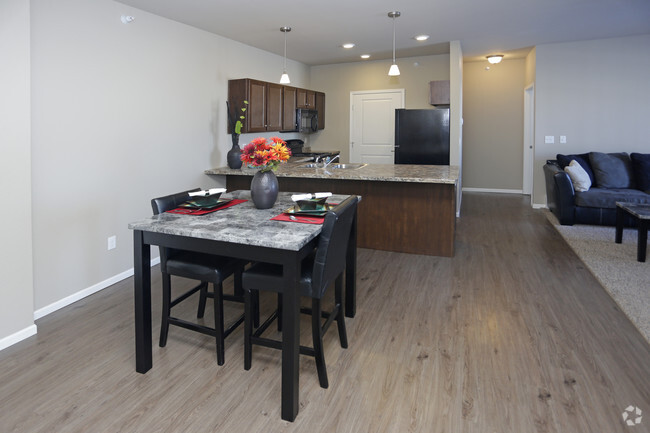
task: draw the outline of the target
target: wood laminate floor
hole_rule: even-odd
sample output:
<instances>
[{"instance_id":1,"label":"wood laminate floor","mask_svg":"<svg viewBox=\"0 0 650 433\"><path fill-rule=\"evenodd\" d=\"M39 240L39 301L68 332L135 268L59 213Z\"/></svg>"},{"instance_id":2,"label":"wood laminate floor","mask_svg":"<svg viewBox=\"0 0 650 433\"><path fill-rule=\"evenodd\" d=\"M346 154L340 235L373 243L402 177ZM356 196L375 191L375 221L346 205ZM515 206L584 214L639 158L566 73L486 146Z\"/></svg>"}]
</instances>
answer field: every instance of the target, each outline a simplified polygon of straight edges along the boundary
<instances>
[{"instance_id":1,"label":"wood laminate floor","mask_svg":"<svg viewBox=\"0 0 650 433\"><path fill-rule=\"evenodd\" d=\"M366 250L358 250L358 313L347 321L350 348L341 350L334 327L326 336L325 346L330 388L320 389L313 359L301 356L300 389L300 412L294 424L280 420L280 352L255 346L251 371L244 371L241 329L226 340L226 365L218 367L211 338L179 328L172 328L166 349L158 347L160 284L158 267L153 269L154 340L153 369L144 376L134 371L132 279L126 280L37 321L39 334L0 352L0 432L516 432L650 432L650 347L540 212L531 209L525 196L466 193L463 198L463 214L458 220L455 258L442 258ZM627 427L621 415L630 404L645 411L641 424ZM195 314L196 300L188 300L181 314L189 318ZM304 344L310 342L309 321L305 316L301 329ZM265 312L274 302L274 297L262 295ZM174 284L187 288L188 281L177 279ZM239 309L227 308L227 314L234 315Z\"/></svg>"}]
</instances>

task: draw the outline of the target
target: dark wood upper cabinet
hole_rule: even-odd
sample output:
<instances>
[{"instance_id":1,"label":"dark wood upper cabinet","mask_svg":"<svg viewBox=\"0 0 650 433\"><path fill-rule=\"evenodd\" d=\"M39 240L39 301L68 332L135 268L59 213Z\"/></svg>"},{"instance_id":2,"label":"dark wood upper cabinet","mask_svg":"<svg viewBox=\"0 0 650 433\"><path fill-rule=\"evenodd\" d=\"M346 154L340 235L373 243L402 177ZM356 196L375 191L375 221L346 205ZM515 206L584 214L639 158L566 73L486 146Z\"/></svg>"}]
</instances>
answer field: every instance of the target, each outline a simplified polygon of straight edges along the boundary
<instances>
[{"instance_id":1,"label":"dark wood upper cabinet","mask_svg":"<svg viewBox=\"0 0 650 433\"><path fill-rule=\"evenodd\" d=\"M231 108L231 115L236 116L235 121L242 113L245 117L243 122L242 133L274 131L278 131L282 128L283 106L283 85L248 79L229 80L229 93L228 98ZM241 107L247 107L246 112L241 112ZM232 133L231 129L229 123L227 132ZM248 100L248 105L243 103Z\"/></svg>"},{"instance_id":2,"label":"dark wood upper cabinet","mask_svg":"<svg viewBox=\"0 0 650 433\"><path fill-rule=\"evenodd\" d=\"M325 128L325 93L321 92L315 92L315 101L316 109L318 113L318 130L321 130Z\"/></svg>"},{"instance_id":3,"label":"dark wood upper cabinet","mask_svg":"<svg viewBox=\"0 0 650 433\"><path fill-rule=\"evenodd\" d=\"M296 129L296 97L297 89L293 87L284 86L283 92L283 115L282 126L281 130L286 131L290 131Z\"/></svg>"},{"instance_id":4,"label":"dark wood upper cabinet","mask_svg":"<svg viewBox=\"0 0 650 433\"><path fill-rule=\"evenodd\" d=\"M316 103L315 92L310 90L302 89L297 89L297 108L310 109L316 109Z\"/></svg>"},{"instance_id":5,"label":"dark wood upper cabinet","mask_svg":"<svg viewBox=\"0 0 650 433\"><path fill-rule=\"evenodd\" d=\"M430 105L450 105L450 80L441 80L439 81L432 81L429 83L430 89Z\"/></svg>"},{"instance_id":6,"label":"dark wood upper cabinet","mask_svg":"<svg viewBox=\"0 0 650 433\"><path fill-rule=\"evenodd\" d=\"M246 117L242 122L242 133L278 131L293 131L296 127L296 108L319 109L319 130L324 128L325 97L324 93L251 79L237 79L228 81L228 99L231 111L231 115L235 116L235 122L242 114ZM228 127L228 133L233 133L229 122ZM246 107L246 112L241 112L241 107ZM248 104L243 103L248 100Z\"/></svg>"},{"instance_id":7,"label":"dark wood upper cabinet","mask_svg":"<svg viewBox=\"0 0 650 433\"><path fill-rule=\"evenodd\" d=\"M247 111L244 115L246 116L245 128L242 128L242 132L259 132L266 131L267 92L266 83L259 81L249 80L248 87L248 92L247 99L249 103Z\"/></svg>"},{"instance_id":8,"label":"dark wood upper cabinet","mask_svg":"<svg viewBox=\"0 0 650 433\"><path fill-rule=\"evenodd\" d=\"M266 117L266 131L278 131L282 129L283 123L283 86L278 84L271 83L267 83L267 94Z\"/></svg>"}]
</instances>

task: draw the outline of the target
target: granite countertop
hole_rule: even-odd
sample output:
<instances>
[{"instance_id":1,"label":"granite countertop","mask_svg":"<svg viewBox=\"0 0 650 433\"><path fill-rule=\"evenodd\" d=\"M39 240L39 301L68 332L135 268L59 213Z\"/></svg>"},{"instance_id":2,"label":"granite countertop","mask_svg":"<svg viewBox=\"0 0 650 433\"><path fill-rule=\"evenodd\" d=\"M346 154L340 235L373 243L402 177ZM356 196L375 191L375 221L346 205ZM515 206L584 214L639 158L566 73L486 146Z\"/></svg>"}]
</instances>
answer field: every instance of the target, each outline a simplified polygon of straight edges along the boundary
<instances>
[{"instance_id":1,"label":"granite countertop","mask_svg":"<svg viewBox=\"0 0 650 433\"><path fill-rule=\"evenodd\" d=\"M189 215L164 213L128 224L128 229L168 234L242 244L297 251L318 235L322 229L322 225L270 220L295 204L291 199L291 192L280 192L274 206L269 209L261 210L256 208L250 199L250 191L235 191L221 195L225 198L236 198L250 200L235 206L203 215ZM343 201L347 196L334 194L329 198L327 202L334 203Z\"/></svg>"},{"instance_id":2,"label":"granite countertop","mask_svg":"<svg viewBox=\"0 0 650 433\"><path fill-rule=\"evenodd\" d=\"M403 165L381 164L367 164L355 169L311 168L305 168L306 162L290 162L279 166L275 173L279 177L306 178L319 178L324 179L383 181L445 184L458 184L459 170L457 166L432 165ZM226 166L203 171L209 175L236 175L253 176L258 169L254 168L231 169ZM337 161L331 165L336 165Z\"/></svg>"}]
</instances>

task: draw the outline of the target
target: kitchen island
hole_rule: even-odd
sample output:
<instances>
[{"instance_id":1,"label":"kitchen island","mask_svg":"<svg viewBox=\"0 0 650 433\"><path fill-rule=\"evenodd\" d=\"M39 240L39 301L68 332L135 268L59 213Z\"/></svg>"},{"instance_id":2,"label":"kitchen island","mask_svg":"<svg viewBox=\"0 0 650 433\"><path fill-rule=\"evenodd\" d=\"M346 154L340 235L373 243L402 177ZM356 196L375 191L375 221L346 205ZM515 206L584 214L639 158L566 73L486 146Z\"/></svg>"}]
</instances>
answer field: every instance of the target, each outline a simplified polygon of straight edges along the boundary
<instances>
[{"instance_id":1,"label":"kitchen island","mask_svg":"<svg viewBox=\"0 0 650 433\"><path fill-rule=\"evenodd\" d=\"M313 168L306 162L281 164L276 172L281 191L302 192L331 192L335 194L357 194L363 197L358 209L358 247L407 253L451 257L454 253L456 202L456 191L458 180L458 168L454 166L422 165L342 164L331 164L326 168ZM204 171L209 176L217 175L226 177L227 190L249 189L251 180L257 169L245 168L238 170L222 167ZM342 165L347 168L335 168Z\"/></svg>"}]
</instances>

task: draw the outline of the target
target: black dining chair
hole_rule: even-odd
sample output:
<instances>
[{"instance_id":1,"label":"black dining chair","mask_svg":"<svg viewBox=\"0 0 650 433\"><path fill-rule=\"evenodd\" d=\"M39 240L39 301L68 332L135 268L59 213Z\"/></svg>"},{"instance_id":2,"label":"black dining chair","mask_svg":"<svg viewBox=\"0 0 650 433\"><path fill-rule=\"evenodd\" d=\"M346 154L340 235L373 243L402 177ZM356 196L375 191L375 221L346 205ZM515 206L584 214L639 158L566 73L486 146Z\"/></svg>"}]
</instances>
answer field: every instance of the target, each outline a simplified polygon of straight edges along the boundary
<instances>
[{"instance_id":1,"label":"black dining chair","mask_svg":"<svg viewBox=\"0 0 650 433\"><path fill-rule=\"evenodd\" d=\"M160 264L162 275L163 304L159 345L165 348L170 324L215 337L216 343L217 361L219 365L224 365L224 339L236 329L244 320L243 314L226 328L224 328L223 300L244 303L241 276L246 262L237 259L164 247L160 247ZM199 301L197 318L203 318L205 310L206 298L214 298L214 328L191 322L172 316L172 308L198 291ZM190 198L189 192L199 191L199 187L192 190L152 199L151 203L154 215L157 215L177 207ZM200 281L200 284L172 300L171 295L171 275ZM234 274L234 295L223 294L223 280ZM208 291L208 283L213 283L214 291Z\"/></svg>"},{"instance_id":2,"label":"black dining chair","mask_svg":"<svg viewBox=\"0 0 650 433\"><path fill-rule=\"evenodd\" d=\"M311 308L300 308L301 313L310 314L312 318L312 328L313 348L300 345L300 354L315 356L320 387L328 388L328 382L323 349L323 336L333 321L337 321L340 344L345 349L348 345L342 303L343 274L346 266L346 253L352 225L355 217L358 200L357 195L348 198L327 213L316 249L301 264L300 291L302 296L311 297ZM281 295L283 283L283 270L281 266L267 263L256 263L243 273L242 280L245 299L245 341L244 364L246 370L250 370L252 358L252 345L255 344L280 350L282 342L262 337L265 330L277 319L281 320L281 308L276 309L258 329L253 332L254 319L253 303L255 299L253 291L265 290L278 292L278 307L281 307ZM322 311L321 300L333 281L335 286L334 307L330 313ZM281 330L281 321L277 329ZM326 319L323 324L321 318Z\"/></svg>"}]
</instances>

